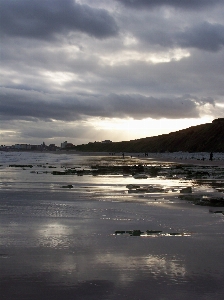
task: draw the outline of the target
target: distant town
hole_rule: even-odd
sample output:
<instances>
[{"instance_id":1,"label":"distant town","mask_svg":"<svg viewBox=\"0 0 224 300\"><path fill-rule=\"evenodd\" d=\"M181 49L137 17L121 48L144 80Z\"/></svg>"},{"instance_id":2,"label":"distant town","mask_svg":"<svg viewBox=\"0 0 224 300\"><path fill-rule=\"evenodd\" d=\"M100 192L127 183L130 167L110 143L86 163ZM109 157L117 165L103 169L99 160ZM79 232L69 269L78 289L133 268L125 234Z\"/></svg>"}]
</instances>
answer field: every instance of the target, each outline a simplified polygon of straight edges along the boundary
<instances>
[{"instance_id":1,"label":"distant town","mask_svg":"<svg viewBox=\"0 0 224 300\"><path fill-rule=\"evenodd\" d=\"M4 145L0 145L0 151L51 151L70 150L75 150L76 146L72 143L65 141L63 142L62 142L60 147L55 145L55 144L46 145L44 141L41 145L35 144L28 144L24 143L20 144L15 144L10 146ZM112 141L110 140L103 140L105 141L101 141L101 143L112 143Z\"/></svg>"}]
</instances>

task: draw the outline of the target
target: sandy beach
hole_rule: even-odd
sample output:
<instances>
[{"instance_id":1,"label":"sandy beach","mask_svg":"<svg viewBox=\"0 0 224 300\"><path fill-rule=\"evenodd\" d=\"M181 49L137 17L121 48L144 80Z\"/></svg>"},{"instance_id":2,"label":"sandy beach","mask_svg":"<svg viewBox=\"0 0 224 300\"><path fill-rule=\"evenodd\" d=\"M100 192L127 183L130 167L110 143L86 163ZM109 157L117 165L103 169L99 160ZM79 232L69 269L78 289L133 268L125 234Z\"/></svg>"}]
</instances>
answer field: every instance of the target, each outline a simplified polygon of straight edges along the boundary
<instances>
[{"instance_id":1,"label":"sandy beach","mask_svg":"<svg viewBox=\"0 0 224 300\"><path fill-rule=\"evenodd\" d=\"M4 153L0 165L0 259L1 265L0 276L1 284L0 291L2 300L22 300L26 299L67 300L121 300L125 299L142 300L154 299L161 300L197 299L222 300L224 293L223 283L224 271L222 264L224 239L223 228L224 214L211 212L212 207L197 205L190 201L179 198L179 195L208 198L214 195L223 196L222 186L224 180L221 176L223 171L222 166L205 168L202 178L195 177L202 169L196 161L193 167L179 168L171 167L179 161L163 159L156 156L152 157L127 156L123 159L120 155L114 157L107 154L76 155L45 153ZM95 176L89 173L64 175L52 175L53 170L64 171L75 166L79 170L91 164L100 162L104 165L137 164L147 163L149 169L162 165L161 175L139 179L116 172L107 174L99 174ZM180 190L190 186L194 191L189 194L181 194ZM139 191L135 190L130 186L140 186ZM215 211L222 211L223 207L218 207ZM191 178L186 177L190 170ZM217 181L214 176L220 176Z\"/></svg>"}]
</instances>

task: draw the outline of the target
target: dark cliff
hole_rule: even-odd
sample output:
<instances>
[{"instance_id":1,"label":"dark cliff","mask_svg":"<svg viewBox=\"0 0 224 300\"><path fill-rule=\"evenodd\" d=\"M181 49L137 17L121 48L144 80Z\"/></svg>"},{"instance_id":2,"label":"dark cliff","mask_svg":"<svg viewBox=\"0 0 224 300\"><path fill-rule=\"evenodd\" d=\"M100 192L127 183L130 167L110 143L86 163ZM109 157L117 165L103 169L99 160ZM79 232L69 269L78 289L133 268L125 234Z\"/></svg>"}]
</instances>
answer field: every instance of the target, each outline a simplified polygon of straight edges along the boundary
<instances>
[{"instance_id":1,"label":"dark cliff","mask_svg":"<svg viewBox=\"0 0 224 300\"><path fill-rule=\"evenodd\" d=\"M172 152L180 151L197 152L211 152L209 151L218 152L224 152L224 118L219 118L210 123L195 126L185 129L179 131L152 137L148 137L135 140L119 142L108 143L103 143L97 142L84 145L79 145L75 147L76 150L83 151L116 152L163 152L167 151Z\"/></svg>"}]
</instances>

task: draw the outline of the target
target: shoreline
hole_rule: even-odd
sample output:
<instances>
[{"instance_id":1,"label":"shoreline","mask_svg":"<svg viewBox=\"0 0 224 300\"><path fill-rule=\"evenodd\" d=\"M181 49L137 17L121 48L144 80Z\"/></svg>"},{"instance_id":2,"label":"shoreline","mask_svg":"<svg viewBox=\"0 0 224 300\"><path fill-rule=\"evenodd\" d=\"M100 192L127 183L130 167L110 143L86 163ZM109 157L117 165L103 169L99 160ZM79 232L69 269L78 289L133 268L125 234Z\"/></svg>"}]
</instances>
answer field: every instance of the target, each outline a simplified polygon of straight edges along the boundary
<instances>
[{"instance_id":1,"label":"shoreline","mask_svg":"<svg viewBox=\"0 0 224 300\"><path fill-rule=\"evenodd\" d=\"M153 164L154 163L159 163L182 164L207 166L211 166L224 167L224 159L216 159L215 156L215 152L214 154L214 158L212 161L208 159L209 157L209 153L205 152L206 153L208 158L203 160L204 159L190 158L182 158L172 157L172 153L148 153L148 156L145 156L144 153L125 153L124 151L124 160L128 158L138 158L144 160ZM32 153L37 153L62 154L86 156L93 156L100 157L98 156L107 157L112 157L116 158L118 157L122 157L122 152L118 152L111 154L111 152L85 152L73 150L45 151L29 151L23 150L25 151L0 151L3 152L14 152L21 153L25 152ZM193 153L196 154L197 152Z\"/></svg>"},{"instance_id":2,"label":"shoreline","mask_svg":"<svg viewBox=\"0 0 224 300\"><path fill-rule=\"evenodd\" d=\"M172 163L177 164L175 163L182 164L193 165L210 166L216 166L220 167L223 166L224 168L224 160L215 160L209 161L211 160L206 160L190 159L178 159L160 158L156 158L152 157L154 158L149 158L153 163L153 161L158 162L163 162Z\"/></svg>"},{"instance_id":3,"label":"shoreline","mask_svg":"<svg viewBox=\"0 0 224 300\"><path fill-rule=\"evenodd\" d=\"M148 153L148 156L145 156L144 153L125 153L124 160L128 157L137 158L145 160L151 162L149 163L157 162L170 163L177 164L175 163L182 164L189 164L205 166L224 166L224 160L216 159L214 158L212 161L208 159L203 159L205 160L193 158L195 159L189 159L181 158L183 159L169 157L165 157L161 152L161 154L153 153ZM74 152L70 154L76 154L86 156L108 156L112 157L114 156L112 155L111 155L107 152L88 152L74 151ZM122 157L122 153L115 153L114 157ZM64 153L67 154L66 150Z\"/></svg>"}]
</instances>

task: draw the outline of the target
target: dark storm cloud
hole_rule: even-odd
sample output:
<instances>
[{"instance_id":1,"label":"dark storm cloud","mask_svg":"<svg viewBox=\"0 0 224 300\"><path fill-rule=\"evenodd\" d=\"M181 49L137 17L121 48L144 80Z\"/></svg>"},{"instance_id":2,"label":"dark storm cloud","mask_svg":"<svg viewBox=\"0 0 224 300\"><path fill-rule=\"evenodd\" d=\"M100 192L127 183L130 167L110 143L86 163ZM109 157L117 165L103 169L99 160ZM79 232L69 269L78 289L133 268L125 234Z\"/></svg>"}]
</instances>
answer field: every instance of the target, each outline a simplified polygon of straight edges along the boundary
<instances>
[{"instance_id":1,"label":"dark storm cloud","mask_svg":"<svg viewBox=\"0 0 224 300\"><path fill-rule=\"evenodd\" d=\"M40 39L47 39L51 38L57 34L66 34L73 31L79 31L98 38L105 38L113 36L118 33L118 27L113 17L104 9L96 9L86 5L82 5L72 0L19 0L15 1L9 0L1 0L1 20L0 22L2 34L14 36L35 38Z\"/></svg>"},{"instance_id":2,"label":"dark storm cloud","mask_svg":"<svg viewBox=\"0 0 224 300\"><path fill-rule=\"evenodd\" d=\"M141 119L149 117L156 119L165 118L175 119L178 118L189 118L198 117L199 115L198 107L202 106L208 103L214 105L214 100L211 98L205 98L201 99L190 95L185 95L181 97L172 97L174 98L164 97L160 98L150 97L134 94L130 95L122 95L111 94L107 98L109 108L111 112L111 116L116 115L114 116L122 118L125 117L129 117L137 119Z\"/></svg>"},{"instance_id":3,"label":"dark storm cloud","mask_svg":"<svg viewBox=\"0 0 224 300\"><path fill-rule=\"evenodd\" d=\"M55 137L59 137L62 139L66 137L71 137L76 138L80 136L88 136L87 132L89 129L89 127L85 128L84 126L76 126L73 124L72 128L67 127L65 128L64 129L61 123L59 126L55 126L55 124L45 122L44 125L40 126L40 124L37 124L38 128L34 126L24 127L21 133L21 136L25 138L44 138Z\"/></svg>"},{"instance_id":4,"label":"dark storm cloud","mask_svg":"<svg viewBox=\"0 0 224 300\"><path fill-rule=\"evenodd\" d=\"M202 50L215 52L220 50L224 44L224 27L222 24L203 22L191 26L187 26L180 30L176 28L169 28L168 24L166 31L157 24L152 24L152 26L142 32L137 32L137 36L143 41L151 45L158 45L165 48L170 48L181 47L182 49L187 48L194 48Z\"/></svg>"},{"instance_id":5,"label":"dark storm cloud","mask_svg":"<svg viewBox=\"0 0 224 300\"><path fill-rule=\"evenodd\" d=\"M183 33L178 33L177 36L177 41L181 47L186 48L187 48L191 47L209 51L217 51L221 49L221 48L224 44L224 26L220 24L212 24L207 22L203 22L203 23L197 25L191 28L186 29Z\"/></svg>"},{"instance_id":6,"label":"dark storm cloud","mask_svg":"<svg viewBox=\"0 0 224 300\"><path fill-rule=\"evenodd\" d=\"M3 119L33 120L43 120L48 121L52 119L63 121L73 121L87 117L114 117L123 118L125 117L139 119L150 117L157 119L164 118L169 118L173 119L180 118L190 118L199 116L199 112L198 108L208 103L214 105L214 100L211 98L199 98L188 95L177 98L161 98L147 97L135 94L131 95L123 95L111 94L107 96L94 96L84 97L80 96L72 97L71 95L63 96L45 94L33 91L21 91L10 89L4 89L1 95L0 108L1 115Z\"/></svg>"},{"instance_id":7,"label":"dark storm cloud","mask_svg":"<svg viewBox=\"0 0 224 300\"><path fill-rule=\"evenodd\" d=\"M205 7L203 6L213 5L217 3L222 3L222 0L212 0L214 1L208 0L116 0L116 1L125 5L126 6L133 8L148 8L159 6L171 6L181 8L187 8L191 9Z\"/></svg>"}]
</instances>

